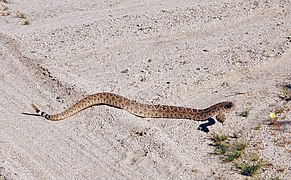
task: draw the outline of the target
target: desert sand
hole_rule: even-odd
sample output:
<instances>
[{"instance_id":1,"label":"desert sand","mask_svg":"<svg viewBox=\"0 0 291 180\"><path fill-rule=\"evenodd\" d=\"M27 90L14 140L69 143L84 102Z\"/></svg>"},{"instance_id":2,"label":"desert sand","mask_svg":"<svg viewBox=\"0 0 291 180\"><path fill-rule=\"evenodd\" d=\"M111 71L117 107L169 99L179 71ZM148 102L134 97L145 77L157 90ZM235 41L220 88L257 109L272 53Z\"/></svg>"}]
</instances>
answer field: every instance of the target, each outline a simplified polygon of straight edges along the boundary
<instances>
[{"instance_id":1,"label":"desert sand","mask_svg":"<svg viewBox=\"0 0 291 180\"><path fill-rule=\"evenodd\" d=\"M290 100L285 96L291 83L291 1L240 0L210 1L202 0L198 1L186 0L149 1L145 0L127 1L102 1L76 0L42 1L2 0L0 22L0 58L1 62L0 83L0 179L239 179L252 178L242 174L235 166L235 162L225 162L216 154L211 139L212 134L225 134L249 143L239 162L243 161L254 153L270 165L258 171L254 178L263 179L291 179L291 129ZM43 111L50 113L61 112L85 96L99 92L111 92L149 104L164 104L197 108L205 108L221 101L232 101L238 106L236 110L228 114L226 122L222 124L218 122L208 127L209 132L199 130L199 125L207 123L184 119L142 118L137 117L124 110L103 105L91 107L63 121L53 122L40 117L23 115L22 112L33 113L30 103L37 103ZM269 114L279 109L285 110L280 115L278 127L271 123ZM246 110L250 113L248 117L238 115ZM281 90L284 84L288 89Z\"/></svg>"}]
</instances>

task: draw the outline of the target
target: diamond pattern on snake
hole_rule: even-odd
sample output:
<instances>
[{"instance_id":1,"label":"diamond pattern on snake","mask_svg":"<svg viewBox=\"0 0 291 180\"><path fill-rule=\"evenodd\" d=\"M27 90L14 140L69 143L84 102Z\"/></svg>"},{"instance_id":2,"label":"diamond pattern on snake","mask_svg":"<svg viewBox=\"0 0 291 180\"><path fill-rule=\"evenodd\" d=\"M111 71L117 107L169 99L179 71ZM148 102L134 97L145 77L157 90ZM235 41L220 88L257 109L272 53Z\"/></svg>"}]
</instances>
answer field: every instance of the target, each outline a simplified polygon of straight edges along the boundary
<instances>
[{"instance_id":1,"label":"diamond pattern on snake","mask_svg":"<svg viewBox=\"0 0 291 180\"><path fill-rule=\"evenodd\" d=\"M112 93L103 92L89 95L76 103L64 111L60 113L56 114L49 114L41 110L34 104L31 105L38 115L52 121L57 121L65 119L85 109L95 105L107 105L123 109L137 116L145 118L158 118L191 119L197 121L204 121L210 118L215 116L218 121L222 123L225 121L225 113L229 113L235 109L236 107L234 103L229 101L217 103L207 108L203 109L195 109L186 107L182 107L166 105L159 105L144 104L134 100Z\"/></svg>"}]
</instances>

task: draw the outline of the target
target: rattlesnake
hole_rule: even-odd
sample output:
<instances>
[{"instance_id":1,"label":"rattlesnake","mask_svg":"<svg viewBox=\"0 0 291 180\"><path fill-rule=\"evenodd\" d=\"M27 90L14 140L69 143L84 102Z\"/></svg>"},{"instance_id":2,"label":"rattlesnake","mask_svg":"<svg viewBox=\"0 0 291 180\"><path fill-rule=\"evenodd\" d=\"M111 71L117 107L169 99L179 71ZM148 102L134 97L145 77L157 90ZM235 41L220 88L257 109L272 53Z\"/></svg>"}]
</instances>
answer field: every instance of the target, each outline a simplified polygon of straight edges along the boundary
<instances>
[{"instance_id":1,"label":"rattlesnake","mask_svg":"<svg viewBox=\"0 0 291 180\"><path fill-rule=\"evenodd\" d=\"M54 121L58 121L69 117L91 106L96 105L102 104L124 109L137 116L147 118L167 118L188 119L192 119L196 121L203 121L207 119L216 115L217 120L222 123L225 121L225 113L228 113L234 110L236 106L233 102L221 102L211 106L205 109L195 109L184 107L173 106L165 105L155 105L143 104L138 102L116 94L112 93L98 93L90 95L86 97L79 101L75 104L61 113L57 114L50 115L42 111L34 104L31 105L38 115L44 117L49 120Z\"/></svg>"}]
</instances>

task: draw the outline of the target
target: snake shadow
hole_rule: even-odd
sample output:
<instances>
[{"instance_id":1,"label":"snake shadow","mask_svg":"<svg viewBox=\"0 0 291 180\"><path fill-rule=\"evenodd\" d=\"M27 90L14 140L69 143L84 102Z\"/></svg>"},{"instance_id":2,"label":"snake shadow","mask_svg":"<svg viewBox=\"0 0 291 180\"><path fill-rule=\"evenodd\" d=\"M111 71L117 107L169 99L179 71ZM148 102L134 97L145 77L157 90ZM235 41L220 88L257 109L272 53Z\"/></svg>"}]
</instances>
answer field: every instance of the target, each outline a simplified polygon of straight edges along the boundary
<instances>
[{"instance_id":1,"label":"snake shadow","mask_svg":"<svg viewBox=\"0 0 291 180\"><path fill-rule=\"evenodd\" d=\"M200 124L198 128L197 129L206 133L210 132L209 131L209 128L207 127L214 125L216 123L214 119L212 118L208 118L206 123Z\"/></svg>"}]
</instances>

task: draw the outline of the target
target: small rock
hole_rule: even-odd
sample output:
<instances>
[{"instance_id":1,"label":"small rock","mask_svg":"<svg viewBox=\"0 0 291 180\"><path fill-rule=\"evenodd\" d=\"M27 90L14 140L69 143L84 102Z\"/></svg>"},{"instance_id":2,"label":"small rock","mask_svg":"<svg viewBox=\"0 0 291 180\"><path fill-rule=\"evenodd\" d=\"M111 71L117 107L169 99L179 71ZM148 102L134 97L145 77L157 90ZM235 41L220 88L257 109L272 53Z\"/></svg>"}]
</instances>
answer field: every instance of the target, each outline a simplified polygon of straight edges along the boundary
<instances>
[{"instance_id":1,"label":"small rock","mask_svg":"<svg viewBox=\"0 0 291 180\"><path fill-rule=\"evenodd\" d=\"M121 73L128 73L129 70L127 69L123 70L122 69Z\"/></svg>"}]
</instances>

